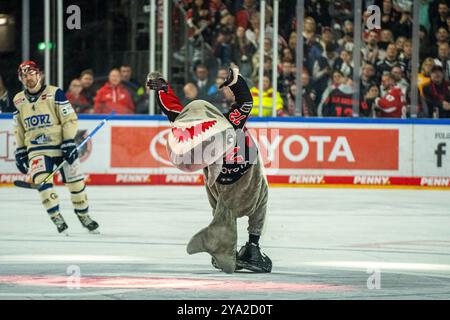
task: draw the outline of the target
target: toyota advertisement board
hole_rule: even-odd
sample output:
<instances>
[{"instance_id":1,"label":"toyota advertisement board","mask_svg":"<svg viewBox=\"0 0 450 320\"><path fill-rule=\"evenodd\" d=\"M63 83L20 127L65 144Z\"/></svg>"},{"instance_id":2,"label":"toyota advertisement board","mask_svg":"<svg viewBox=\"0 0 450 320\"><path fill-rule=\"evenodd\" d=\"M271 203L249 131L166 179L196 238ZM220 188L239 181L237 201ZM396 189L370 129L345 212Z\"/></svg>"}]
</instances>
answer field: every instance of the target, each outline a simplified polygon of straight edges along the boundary
<instances>
[{"instance_id":1,"label":"toyota advertisement board","mask_svg":"<svg viewBox=\"0 0 450 320\"><path fill-rule=\"evenodd\" d=\"M331 120L297 121L290 120L264 121L258 120L248 122L249 131L258 145L270 183L282 185L314 185L318 186L347 185L376 186L406 186L450 188L450 122L440 121L356 121ZM166 149L166 141L170 128L169 123L158 117L114 117L81 152L82 165L88 184L99 185L199 185L203 184L202 171L187 175L173 167L168 160ZM28 179L25 175L19 174L14 163L14 155L15 145L11 118L3 115L0 119L0 184L7 185L18 179ZM102 117L96 116L84 116L80 119L77 140L81 141L98 123Z\"/></svg>"}]
</instances>

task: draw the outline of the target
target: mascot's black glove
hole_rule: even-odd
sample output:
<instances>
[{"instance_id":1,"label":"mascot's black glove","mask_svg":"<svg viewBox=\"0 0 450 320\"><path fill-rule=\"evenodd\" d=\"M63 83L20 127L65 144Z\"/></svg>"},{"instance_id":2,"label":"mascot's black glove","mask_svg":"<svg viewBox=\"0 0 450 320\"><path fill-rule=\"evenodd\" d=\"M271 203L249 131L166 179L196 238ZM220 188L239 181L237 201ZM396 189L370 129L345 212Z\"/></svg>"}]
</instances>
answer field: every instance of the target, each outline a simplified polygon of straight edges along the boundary
<instances>
[{"instance_id":1,"label":"mascot's black glove","mask_svg":"<svg viewBox=\"0 0 450 320\"><path fill-rule=\"evenodd\" d=\"M70 165L74 163L74 162L78 157L77 145L73 139L71 139L63 142L61 146L62 153L64 158Z\"/></svg>"},{"instance_id":2,"label":"mascot's black glove","mask_svg":"<svg viewBox=\"0 0 450 320\"><path fill-rule=\"evenodd\" d=\"M152 72L148 74L146 82L146 85L149 89L157 91L164 91L166 94L168 91L168 85L167 81L163 78L162 74L158 72Z\"/></svg>"},{"instance_id":3,"label":"mascot's black glove","mask_svg":"<svg viewBox=\"0 0 450 320\"><path fill-rule=\"evenodd\" d=\"M26 174L28 173L29 167L29 162L27 149L24 147L16 149L15 156L15 158L16 166L21 173Z\"/></svg>"},{"instance_id":4,"label":"mascot's black glove","mask_svg":"<svg viewBox=\"0 0 450 320\"><path fill-rule=\"evenodd\" d=\"M237 83L238 80L239 70L240 69L235 66L233 66L229 68L228 75L224 82L219 86L219 89L221 89L226 86L230 87L231 86Z\"/></svg>"}]
</instances>

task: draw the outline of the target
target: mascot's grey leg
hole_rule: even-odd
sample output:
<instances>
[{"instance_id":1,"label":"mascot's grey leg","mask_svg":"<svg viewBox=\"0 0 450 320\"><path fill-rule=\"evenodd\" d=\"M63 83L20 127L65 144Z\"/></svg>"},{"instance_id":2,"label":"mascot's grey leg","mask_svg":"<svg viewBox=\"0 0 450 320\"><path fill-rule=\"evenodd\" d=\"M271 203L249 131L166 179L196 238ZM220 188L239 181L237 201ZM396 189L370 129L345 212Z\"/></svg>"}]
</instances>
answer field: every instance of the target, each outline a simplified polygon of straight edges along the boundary
<instances>
[{"instance_id":1,"label":"mascot's grey leg","mask_svg":"<svg viewBox=\"0 0 450 320\"><path fill-rule=\"evenodd\" d=\"M249 210L248 215L249 219L248 224L248 229L247 229L250 234L259 235L262 233L266 218L267 207L269 191L267 182L263 174L260 160L255 166L255 171L257 172L255 181L260 181L260 183L257 190L253 191L258 195L258 200L255 206L254 210Z\"/></svg>"},{"instance_id":2,"label":"mascot's grey leg","mask_svg":"<svg viewBox=\"0 0 450 320\"><path fill-rule=\"evenodd\" d=\"M208 227L204 228L192 237L187 246L187 250L188 254L193 254L201 252L206 252L212 255L219 267L226 273L232 273L235 271L236 263L237 227L236 217L233 216L232 212L219 203L221 200L219 195L217 209L215 210L213 220Z\"/></svg>"}]
</instances>

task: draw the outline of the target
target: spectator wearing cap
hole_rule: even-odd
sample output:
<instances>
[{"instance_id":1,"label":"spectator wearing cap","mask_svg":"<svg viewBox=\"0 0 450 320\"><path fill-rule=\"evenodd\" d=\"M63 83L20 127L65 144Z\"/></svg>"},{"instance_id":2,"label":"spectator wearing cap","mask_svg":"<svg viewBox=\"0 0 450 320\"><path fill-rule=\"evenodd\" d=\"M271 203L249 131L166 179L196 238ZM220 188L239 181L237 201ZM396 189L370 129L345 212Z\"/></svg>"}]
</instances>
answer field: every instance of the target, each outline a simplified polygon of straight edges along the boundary
<instances>
[{"instance_id":1,"label":"spectator wearing cap","mask_svg":"<svg viewBox=\"0 0 450 320\"><path fill-rule=\"evenodd\" d=\"M11 113L15 111L16 109L13 103L13 98L12 94L8 91L5 85L2 75L0 75L0 113Z\"/></svg>"},{"instance_id":2,"label":"spectator wearing cap","mask_svg":"<svg viewBox=\"0 0 450 320\"><path fill-rule=\"evenodd\" d=\"M450 83L444 79L444 71L442 67L435 65L431 71L431 82L423 87L423 94L426 106L428 110L428 115L437 118L450 118Z\"/></svg>"},{"instance_id":3,"label":"spectator wearing cap","mask_svg":"<svg viewBox=\"0 0 450 320\"><path fill-rule=\"evenodd\" d=\"M444 43L439 44L438 51L438 55L437 57L434 61L435 65L441 66L443 69L445 80L450 81L450 47L448 42L444 42Z\"/></svg>"}]
</instances>

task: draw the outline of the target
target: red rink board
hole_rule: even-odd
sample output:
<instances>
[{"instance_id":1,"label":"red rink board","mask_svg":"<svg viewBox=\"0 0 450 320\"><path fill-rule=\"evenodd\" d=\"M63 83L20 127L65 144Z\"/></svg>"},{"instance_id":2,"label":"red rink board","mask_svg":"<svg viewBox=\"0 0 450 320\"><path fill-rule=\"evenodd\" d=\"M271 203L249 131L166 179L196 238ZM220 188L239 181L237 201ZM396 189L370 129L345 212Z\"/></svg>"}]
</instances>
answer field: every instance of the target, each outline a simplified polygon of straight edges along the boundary
<instances>
[{"instance_id":1,"label":"red rink board","mask_svg":"<svg viewBox=\"0 0 450 320\"><path fill-rule=\"evenodd\" d=\"M372 186L384 187L395 186L431 188L441 188L450 189L450 178L442 177L400 177L378 176L333 176L311 175L273 175L267 177L270 185L294 186L327 186L331 187L336 186L358 186L365 187ZM109 186L137 186L160 185L175 185L196 186L205 184L203 174L86 174L86 182L88 185ZM19 174L0 174L0 186L11 185L14 180L26 180L27 176ZM55 177L55 182L58 186L62 184L59 177Z\"/></svg>"}]
</instances>

